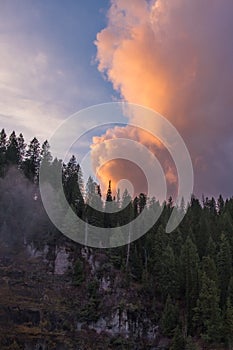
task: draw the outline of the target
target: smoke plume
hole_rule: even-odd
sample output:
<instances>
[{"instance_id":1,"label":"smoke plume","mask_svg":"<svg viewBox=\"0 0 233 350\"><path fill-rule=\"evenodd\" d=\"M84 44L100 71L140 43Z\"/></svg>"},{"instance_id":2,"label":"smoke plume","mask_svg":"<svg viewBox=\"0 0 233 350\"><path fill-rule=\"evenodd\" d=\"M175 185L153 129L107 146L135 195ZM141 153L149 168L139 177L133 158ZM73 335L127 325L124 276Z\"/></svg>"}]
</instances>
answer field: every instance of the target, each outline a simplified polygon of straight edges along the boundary
<instances>
[{"instance_id":1,"label":"smoke plume","mask_svg":"<svg viewBox=\"0 0 233 350\"><path fill-rule=\"evenodd\" d=\"M233 120L232 116L233 98L233 43L232 39L233 25L232 17L233 5L232 0L197 0L193 1L181 0L158 0L154 1L138 0L133 1L117 0L112 0L107 16L108 22L106 28L99 32L96 39L98 68L113 85L114 89L120 93L123 100L143 105L154 109L166 117L178 130L186 143L192 158L195 174L195 194L215 195L220 193L227 195L233 192L233 184L232 180L233 164L231 160L231 155L233 148L232 140ZM127 128L115 128L104 135L99 139L94 139L94 145L108 138L110 132L118 138L119 133L124 133L130 137L131 130ZM156 149L156 155L161 148L144 134L138 132L136 138L144 144ZM93 162L98 164L98 149L102 151L102 147L94 147ZM174 182L174 177L170 175L170 183ZM129 178L132 171L129 167Z\"/></svg>"}]
</instances>

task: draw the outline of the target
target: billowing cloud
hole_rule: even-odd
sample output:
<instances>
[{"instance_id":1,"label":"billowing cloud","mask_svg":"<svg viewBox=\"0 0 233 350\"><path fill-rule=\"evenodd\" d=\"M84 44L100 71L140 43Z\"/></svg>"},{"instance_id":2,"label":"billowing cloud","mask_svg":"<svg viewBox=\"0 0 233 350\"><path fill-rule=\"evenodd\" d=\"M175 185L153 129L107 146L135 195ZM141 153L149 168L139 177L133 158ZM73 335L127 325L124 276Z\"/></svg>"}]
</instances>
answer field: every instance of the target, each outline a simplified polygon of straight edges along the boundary
<instances>
[{"instance_id":1,"label":"billowing cloud","mask_svg":"<svg viewBox=\"0 0 233 350\"><path fill-rule=\"evenodd\" d=\"M231 0L220 1L216 0L197 0L193 1L181 0L158 0L154 1L138 0L133 1L117 0L112 0L108 15L108 22L106 28L99 32L96 39L98 68L120 93L124 100L140 104L154 109L162 114L173 123L184 139L191 154L195 172L195 193L213 195L221 193L228 195L233 193L233 184L232 180L233 164L231 160L233 148L232 140L233 122L232 114L233 100L233 43L232 39L233 25L232 17L233 5Z\"/></svg>"},{"instance_id":2,"label":"billowing cloud","mask_svg":"<svg viewBox=\"0 0 233 350\"><path fill-rule=\"evenodd\" d=\"M177 185L177 172L173 161L169 153L160 141L155 137L144 130L130 125L124 126L116 126L112 129L108 129L104 135L93 137L93 143L91 147L92 168L97 170L97 176L101 183L101 188L106 192L109 180L111 180L113 193L116 193L120 179L125 179L131 182L134 191L132 194L135 196L142 192L148 194L147 171L152 168L154 161L153 154L155 154L164 172L169 194L176 195ZM153 175L153 186L151 196L157 193L156 189L158 173ZM145 148L140 145L145 146L151 154L147 157L145 153ZM135 142L132 148L129 147L128 140ZM124 181L120 189L124 192ZM123 158L118 158L119 150ZM117 140L117 142L111 143L110 140ZM139 159L141 160L140 164L135 163Z\"/></svg>"}]
</instances>

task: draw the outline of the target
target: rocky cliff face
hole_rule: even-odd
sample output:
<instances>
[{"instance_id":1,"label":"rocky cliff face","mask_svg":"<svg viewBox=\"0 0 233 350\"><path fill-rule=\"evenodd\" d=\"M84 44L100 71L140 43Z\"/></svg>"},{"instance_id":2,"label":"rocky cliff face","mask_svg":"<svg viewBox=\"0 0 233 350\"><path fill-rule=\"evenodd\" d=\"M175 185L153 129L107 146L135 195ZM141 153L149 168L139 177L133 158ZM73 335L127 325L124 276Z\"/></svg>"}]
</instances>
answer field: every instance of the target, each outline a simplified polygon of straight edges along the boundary
<instances>
[{"instance_id":1,"label":"rocky cliff face","mask_svg":"<svg viewBox=\"0 0 233 350\"><path fill-rule=\"evenodd\" d=\"M129 287L126 282L125 275L108 261L108 257L104 250L98 251L80 247L66 240L59 244L51 243L37 249L33 244L27 244L20 250L13 252L6 247L1 246L0 273L0 348L4 350L11 349L39 350L100 349L162 349L159 345L159 329L155 318L149 309L147 300L143 300L140 289L137 285Z\"/></svg>"}]
</instances>

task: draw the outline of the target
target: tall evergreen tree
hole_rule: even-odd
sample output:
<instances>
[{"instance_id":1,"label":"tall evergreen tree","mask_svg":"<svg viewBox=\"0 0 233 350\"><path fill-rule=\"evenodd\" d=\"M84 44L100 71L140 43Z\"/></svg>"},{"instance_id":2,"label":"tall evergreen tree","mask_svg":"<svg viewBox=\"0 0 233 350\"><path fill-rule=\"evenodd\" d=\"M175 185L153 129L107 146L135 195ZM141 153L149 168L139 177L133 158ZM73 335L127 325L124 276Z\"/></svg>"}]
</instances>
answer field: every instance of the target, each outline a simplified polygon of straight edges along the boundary
<instances>
[{"instance_id":1,"label":"tall evergreen tree","mask_svg":"<svg viewBox=\"0 0 233 350\"><path fill-rule=\"evenodd\" d=\"M98 193L98 186L95 182L92 177L89 177L86 186L86 193L85 197L86 199L85 214L85 218L88 223L94 226L98 227L102 227L103 225L103 218L104 220L103 211L103 207L101 197Z\"/></svg>"},{"instance_id":2,"label":"tall evergreen tree","mask_svg":"<svg viewBox=\"0 0 233 350\"><path fill-rule=\"evenodd\" d=\"M216 343L220 342L222 335L222 328L221 311L219 305L219 291L217 287L215 282L208 278L205 271L202 276L201 283L201 288L198 300L197 305L194 310L195 310L194 320L201 335L204 340L211 343L216 342Z\"/></svg>"},{"instance_id":3,"label":"tall evergreen tree","mask_svg":"<svg viewBox=\"0 0 233 350\"><path fill-rule=\"evenodd\" d=\"M56 156L51 163L48 168L48 176L47 174L48 180L54 189L57 190L61 181L61 177L62 179L62 183L64 182L63 175L63 165L62 160L58 160Z\"/></svg>"},{"instance_id":4,"label":"tall evergreen tree","mask_svg":"<svg viewBox=\"0 0 233 350\"><path fill-rule=\"evenodd\" d=\"M77 162L76 157L73 155L64 169L64 189L68 203L72 206L74 210L79 217L83 217L84 209L83 188L83 182L81 169L78 163Z\"/></svg>"},{"instance_id":5,"label":"tall evergreen tree","mask_svg":"<svg viewBox=\"0 0 233 350\"><path fill-rule=\"evenodd\" d=\"M178 286L178 272L176 268L176 262L173 250L169 244L161 254L161 268L159 282L162 298L166 300L166 299L169 293L173 298L177 298Z\"/></svg>"},{"instance_id":6,"label":"tall evergreen tree","mask_svg":"<svg viewBox=\"0 0 233 350\"><path fill-rule=\"evenodd\" d=\"M196 232L195 233L195 242L198 250L199 256L201 259L205 254L206 256L206 249L210 236L210 226L208 218L209 214L209 212L210 211L206 210L206 214L204 214L204 211L198 221L199 222L199 226Z\"/></svg>"},{"instance_id":7,"label":"tall evergreen tree","mask_svg":"<svg viewBox=\"0 0 233 350\"><path fill-rule=\"evenodd\" d=\"M39 181L38 180L39 170L41 158L41 154L40 145L39 141L34 137L32 141L30 143L26 152L25 160L23 166L25 175L32 181L35 182Z\"/></svg>"},{"instance_id":8,"label":"tall evergreen tree","mask_svg":"<svg viewBox=\"0 0 233 350\"><path fill-rule=\"evenodd\" d=\"M171 298L169 294L168 296L165 305L161 320L161 323L162 331L165 336L169 336L169 337L173 335L178 322L178 306L173 303Z\"/></svg>"},{"instance_id":9,"label":"tall evergreen tree","mask_svg":"<svg viewBox=\"0 0 233 350\"><path fill-rule=\"evenodd\" d=\"M112 190L111 184L111 180L109 180L108 191L107 189L105 204L104 223L104 227L107 228L111 228L115 226L115 220L116 216L113 214L114 210L115 201L113 201ZM110 240L110 237L109 238Z\"/></svg>"},{"instance_id":10,"label":"tall evergreen tree","mask_svg":"<svg viewBox=\"0 0 233 350\"><path fill-rule=\"evenodd\" d=\"M163 262L163 253L165 250L168 244L168 238L164 228L161 224L158 229L154 228L151 231L152 236L151 243L152 246L150 256L149 254L149 259L148 263L149 269L151 272L151 281L154 291L155 292L161 296L161 290L159 281L161 280L161 274Z\"/></svg>"},{"instance_id":11,"label":"tall evergreen tree","mask_svg":"<svg viewBox=\"0 0 233 350\"><path fill-rule=\"evenodd\" d=\"M230 300L230 301L233 306L233 276L231 276L228 287L228 291L227 295Z\"/></svg>"},{"instance_id":12,"label":"tall evergreen tree","mask_svg":"<svg viewBox=\"0 0 233 350\"><path fill-rule=\"evenodd\" d=\"M22 133L20 133L17 139L19 152L19 163L22 168L22 166L24 160L25 154L26 144Z\"/></svg>"},{"instance_id":13,"label":"tall evergreen tree","mask_svg":"<svg viewBox=\"0 0 233 350\"><path fill-rule=\"evenodd\" d=\"M220 249L218 254L217 257L217 266L221 290L220 301L222 308L226 303L226 301L229 283L232 273L232 260L230 247L229 242L224 234L222 234L221 237Z\"/></svg>"},{"instance_id":14,"label":"tall evergreen tree","mask_svg":"<svg viewBox=\"0 0 233 350\"><path fill-rule=\"evenodd\" d=\"M199 280L198 272L199 270L199 259L196 246L192 241L190 237L188 237L185 243L182 248L180 259L180 264L182 273L181 274L181 286L182 292L185 297L185 302L187 325L187 329L189 335L192 330L193 307L195 307L198 296Z\"/></svg>"},{"instance_id":15,"label":"tall evergreen tree","mask_svg":"<svg viewBox=\"0 0 233 350\"><path fill-rule=\"evenodd\" d=\"M6 152L7 136L4 129L2 129L0 133L0 177L3 177L5 175L6 159Z\"/></svg>"},{"instance_id":16,"label":"tall evergreen tree","mask_svg":"<svg viewBox=\"0 0 233 350\"><path fill-rule=\"evenodd\" d=\"M7 164L12 165L19 165L20 159L20 154L18 142L17 137L15 131L13 131L10 136L6 146L6 158Z\"/></svg>"},{"instance_id":17,"label":"tall evergreen tree","mask_svg":"<svg viewBox=\"0 0 233 350\"><path fill-rule=\"evenodd\" d=\"M227 301L227 305L225 317L225 328L224 326L226 341L227 341L228 349L231 350L233 349L233 306L230 300L230 298L228 298Z\"/></svg>"},{"instance_id":18,"label":"tall evergreen tree","mask_svg":"<svg viewBox=\"0 0 233 350\"><path fill-rule=\"evenodd\" d=\"M223 199L222 195L220 195L217 201L217 207L219 216L220 215L224 212L224 207L225 203Z\"/></svg>"},{"instance_id":19,"label":"tall evergreen tree","mask_svg":"<svg viewBox=\"0 0 233 350\"><path fill-rule=\"evenodd\" d=\"M147 202L147 198L145 194L144 193L140 193L138 200L138 202L139 212L141 213L144 208L145 207Z\"/></svg>"},{"instance_id":20,"label":"tall evergreen tree","mask_svg":"<svg viewBox=\"0 0 233 350\"><path fill-rule=\"evenodd\" d=\"M186 350L185 344L185 340L181 330L179 326L177 326L175 330L174 336L172 342L170 349L171 350Z\"/></svg>"},{"instance_id":21,"label":"tall evergreen tree","mask_svg":"<svg viewBox=\"0 0 233 350\"><path fill-rule=\"evenodd\" d=\"M47 164L51 164L51 163L53 159L53 158L50 151L50 146L47 140L42 144L41 151L41 160L42 162L46 162Z\"/></svg>"},{"instance_id":22,"label":"tall evergreen tree","mask_svg":"<svg viewBox=\"0 0 233 350\"><path fill-rule=\"evenodd\" d=\"M113 199L112 196L111 181L112 180L109 180L109 184L106 196L106 202L112 202Z\"/></svg>"},{"instance_id":23,"label":"tall evergreen tree","mask_svg":"<svg viewBox=\"0 0 233 350\"><path fill-rule=\"evenodd\" d=\"M93 198L96 194L96 190L97 184L96 184L91 176L90 175L87 181L85 194L86 202L87 204L91 203Z\"/></svg>"},{"instance_id":24,"label":"tall evergreen tree","mask_svg":"<svg viewBox=\"0 0 233 350\"><path fill-rule=\"evenodd\" d=\"M136 218L138 216L139 212L139 202L138 204L139 200L137 196L136 196L133 201L133 205L134 217Z\"/></svg>"},{"instance_id":25,"label":"tall evergreen tree","mask_svg":"<svg viewBox=\"0 0 233 350\"><path fill-rule=\"evenodd\" d=\"M206 253L210 258L215 259L216 255L216 245L212 237L212 235L210 235L209 238L206 249Z\"/></svg>"},{"instance_id":26,"label":"tall evergreen tree","mask_svg":"<svg viewBox=\"0 0 233 350\"><path fill-rule=\"evenodd\" d=\"M185 350L198 350L197 346L194 342L191 336L188 336L186 340L186 343Z\"/></svg>"},{"instance_id":27,"label":"tall evergreen tree","mask_svg":"<svg viewBox=\"0 0 233 350\"><path fill-rule=\"evenodd\" d=\"M121 226L130 223L133 219L134 214L133 212L133 208L132 199L129 193L126 188L123 194L122 199L122 203L121 207L123 208L119 214L120 227ZM131 241L131 236L133 232L131 232L132 230L132 226L133 225L129 224L128 239L127 249L126 258L126 269L128 269L130 257Z\"/></svg>"}]
</instances>

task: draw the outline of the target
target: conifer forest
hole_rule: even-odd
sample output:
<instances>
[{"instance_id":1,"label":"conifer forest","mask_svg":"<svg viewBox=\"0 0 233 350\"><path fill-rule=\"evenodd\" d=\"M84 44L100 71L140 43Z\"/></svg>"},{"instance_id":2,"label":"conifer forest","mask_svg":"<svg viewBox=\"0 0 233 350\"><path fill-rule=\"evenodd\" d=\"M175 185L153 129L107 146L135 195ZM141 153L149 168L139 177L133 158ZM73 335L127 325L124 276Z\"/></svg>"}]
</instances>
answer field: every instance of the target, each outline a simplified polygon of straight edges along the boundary
<instances>
[{"instance_id":1,"label":"conifer forest","mask_svg":"<svg viewBox=\"0 0 233 350\"><path fill-rule=\"evenodd\" d=\"M156 198L149 198L143 193L131 199L128 192L113 194L110 180L107 193L102 193L101 188L90 176L85 184L78 158L73 155L66 165L59 159L53 158L47 140L41 145L36 137L26 146L23 134L17 135L13 131L8 137L3 129L0 135L0 300L0 345L1 350L35 349L39 350L56 349L166 349L174 350L217 349L233 349L233 198L223 198L220 193L218 198L194 197L181 209L187 212L180 225L170 233L166 233L165 227L174 205L172 197L168 199L158 220L147 233L137 240L121 247L107 249L86 247L67 238L53 226L43 207L38 186L39 169L41 162L47 162L48 166L62 169L62 181L66 198L76 215L95 226L106 227L117 227L137 217L145 207L149 215L153 215L153 208L162 205ZM115 216L91 208L92 200L101 208L107 205L121 206L126 200L129 204Z\"/></svg>"}]
</instances>

